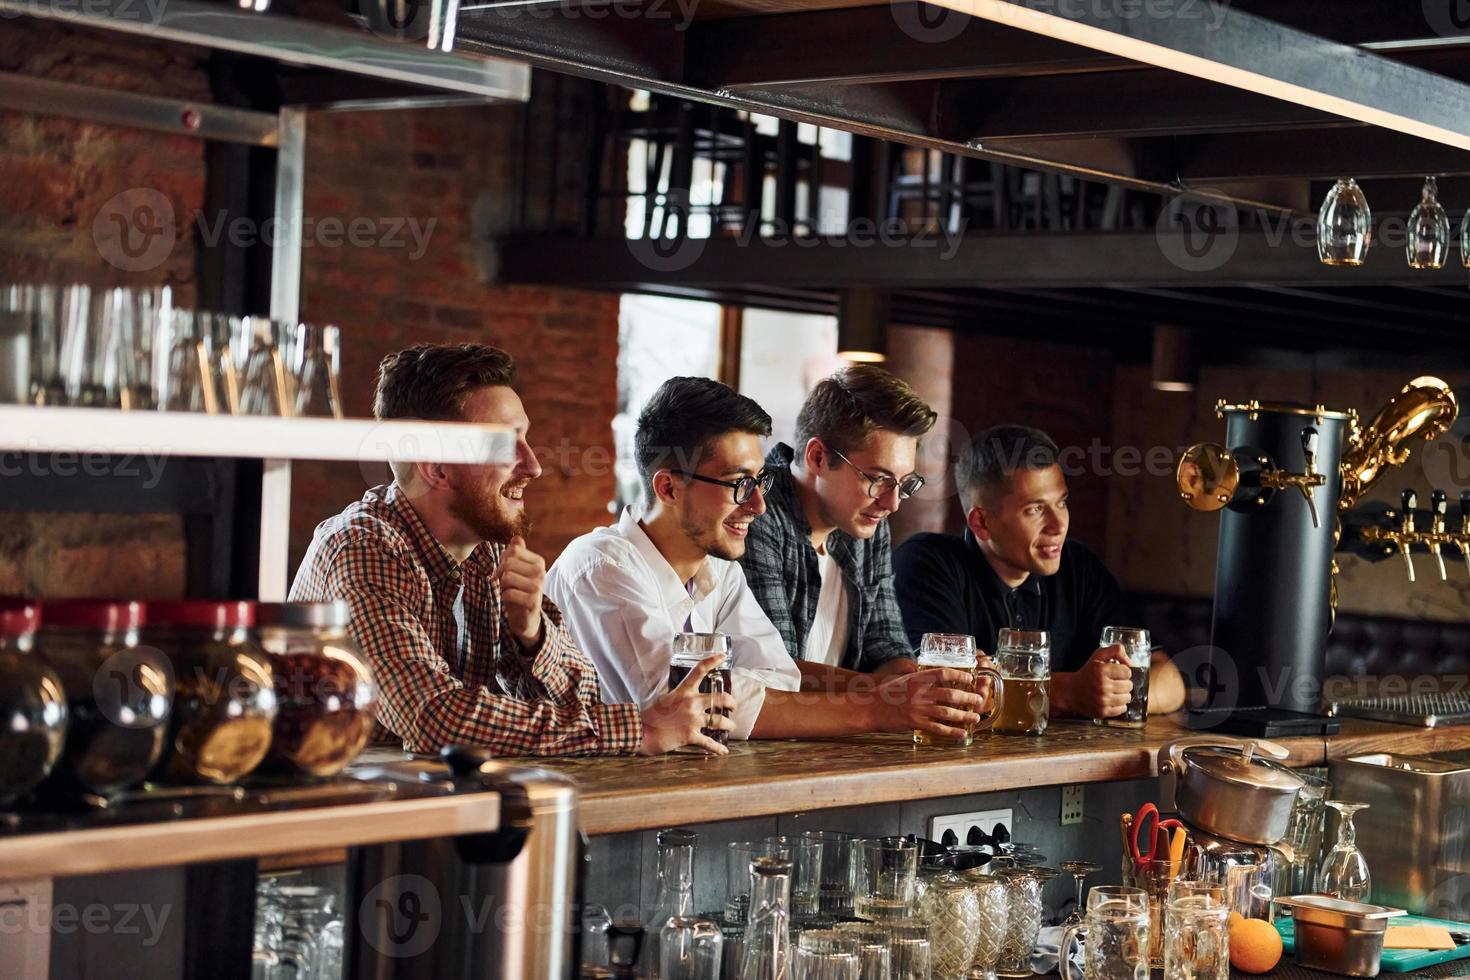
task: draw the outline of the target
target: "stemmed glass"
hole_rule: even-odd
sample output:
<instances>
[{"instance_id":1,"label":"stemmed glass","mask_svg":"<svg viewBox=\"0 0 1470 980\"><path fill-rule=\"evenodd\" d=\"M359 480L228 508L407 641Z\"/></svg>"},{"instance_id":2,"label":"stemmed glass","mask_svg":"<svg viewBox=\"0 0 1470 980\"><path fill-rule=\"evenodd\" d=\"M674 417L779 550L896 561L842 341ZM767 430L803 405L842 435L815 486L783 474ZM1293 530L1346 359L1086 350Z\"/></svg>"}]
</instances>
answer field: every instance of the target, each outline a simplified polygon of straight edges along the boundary
<instances>
[{"instance_id":1,"label":"stemmed glass","mask_svg":"<svg viewBox=\"0 0 1470 980\"><path fill-rule=\"evenodd\" d=\"M1075 881L1076 892L1074 909L1061 924L1068 927L1082 924L1085 917L1084 892L1086 876L1101 870L1101 865L1092 862L1080 860L1069 860L1061 863L1062 870L1072 875Z\"/></svg>"},{"instance_id":2,"label":"stemmed glass","mask_svg":"<svg viewBox=\"0 0 1470 980\"><path fill-rule=\"evenodd\" d=\"M1360 187L1349 177L1337 181L1326 197L1319 212L1317 227L1317 244L1319 259L1323 264L1338 266L1357 266L1362 264L1371 241L1371 211Z\"/></svg>"},{"instance_id":3,"label":"stemmed glass","mask_svg":"<svg viewBox=\"0 0 1470 980\"><path fill-rule=\"evenodd\" d=\"M1353 818L1357 811L1368 808L1368 804L1329 800L1325 804L1339 813L1338 834L1336 843L1324 860L1317 880L1317 891L1345 901L1366 902L1371 894L1371 879L1366 860L1357 846Z\"/></svg>"},{"instance_id":4,"label":"stemmed glass","mask_svg":"<svg viewBox=\"0 0 1470 980\"><path fill-rule=\"evenodd\" d=\"M1437 198L1437 181L1431 176L1425 178L1420 201L1409 216L1406 250L1408 266L1415 269L1439 269L1443 267L1449 249L1450 235L1450 223L1447 213Z\"/></svg>"}]
</instances>

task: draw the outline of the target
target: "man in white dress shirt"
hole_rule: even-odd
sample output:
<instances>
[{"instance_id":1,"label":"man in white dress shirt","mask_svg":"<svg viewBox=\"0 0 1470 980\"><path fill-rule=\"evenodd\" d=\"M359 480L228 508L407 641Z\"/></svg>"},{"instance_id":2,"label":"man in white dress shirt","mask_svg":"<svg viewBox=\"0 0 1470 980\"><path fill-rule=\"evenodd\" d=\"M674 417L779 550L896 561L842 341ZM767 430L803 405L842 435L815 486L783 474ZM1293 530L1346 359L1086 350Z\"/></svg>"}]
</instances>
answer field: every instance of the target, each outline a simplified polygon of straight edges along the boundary
<instances>
[{"instance_id":1,"label":"man in white dress shirt","mask_svg":"<svg viewBox=\"0 0 1470 980\"><path fill-rule=\"evenodd\" d=\"M739 563L751 523L763 515L771 477L764 469L760 439L770 434L770 418L754 401L717 382L699 378L673 378L659 389L640 416L635 446L647 503L641 520L628 509L616 524L573 540L547 573L546 594L562 608L569 631L598 668L604 700L647 704L667 690L673 637L678 632L720 632L732 636L733 738L783 738L921 729L947 738L963 735L959 726L977 724L978 696L946 686L966 683L968 674L937 668L850 684L845 690L800 693L801 675L783 640L750 591Z\"/></svg>"}]
</instances>

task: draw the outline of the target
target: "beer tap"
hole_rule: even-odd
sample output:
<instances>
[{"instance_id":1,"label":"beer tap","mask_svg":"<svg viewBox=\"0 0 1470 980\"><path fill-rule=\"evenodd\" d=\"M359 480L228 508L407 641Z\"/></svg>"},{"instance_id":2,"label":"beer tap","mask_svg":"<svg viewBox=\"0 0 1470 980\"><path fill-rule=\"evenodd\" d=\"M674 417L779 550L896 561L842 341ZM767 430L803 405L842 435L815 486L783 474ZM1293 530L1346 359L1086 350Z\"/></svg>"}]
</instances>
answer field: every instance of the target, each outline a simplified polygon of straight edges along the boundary
<instances>
[{"instance_id":1,"label":"beer tap","mask_svg":"<svg viewBox=\"0 0 1470 980\"><path fill-rule=\"evenodd\" d=\"M1363 541L1370 544L1379 544L1396 548L1405 560L1409 581L1416 582L1416 575L1411 553L1412 545L1422 538L1417 532L1415 510L1417 506L1417 495L1411 487L1403 491L1400 525L1397 529L1378 526L1369 526L1362 529L1361 536ZM1395 514L1390 510L1386 516L1392 518ZM1391 552L1387 546L1384 551Z\"/></svg>"},{"instance_id":2,"label":"beer tap","mask_svg":"<svg viewBox=\"0 0 1470 980\"><path fill-rule=\"evenodd\" d=\"M1443 556L1443 546L1450 541L1446 531L1447 495L1443 490L1436 489L1431 492L1431 527L1429 532L1422 536L1435 556L1442 581L1447 580L1447 573Z\"/></svg>"},{"instance_id":3,"label":"beer tap","mask_svg":"<svg viewBox=\"0 0 1470 980\"><path fill-rule=\"evenodd\" d=\"M1462 491L1460 495L1460 511L1461 527L1456 539L1467 568L1467 572L1470 572L1470 491Z\"/></svg>"},{"instance_id":4,"label":"beer tap","mask_svg":"<svg viewBox=\"0 0 1470 980\"><path fill-rule=\"evenodd\" d=\"M1300 435L1305 465L1305 471L1299 474L1283 470L1268 469L1260 474L1260 485L1273 489L1295 488L1301 493L1310 511L1314 528L1320 528L1320 521L1314 494L1316 488L1326 486L1327 476L1316 469L1316 455L1318 440L1318 429L1309 425L1302 429Z\"/></svg>"}]
</instances>

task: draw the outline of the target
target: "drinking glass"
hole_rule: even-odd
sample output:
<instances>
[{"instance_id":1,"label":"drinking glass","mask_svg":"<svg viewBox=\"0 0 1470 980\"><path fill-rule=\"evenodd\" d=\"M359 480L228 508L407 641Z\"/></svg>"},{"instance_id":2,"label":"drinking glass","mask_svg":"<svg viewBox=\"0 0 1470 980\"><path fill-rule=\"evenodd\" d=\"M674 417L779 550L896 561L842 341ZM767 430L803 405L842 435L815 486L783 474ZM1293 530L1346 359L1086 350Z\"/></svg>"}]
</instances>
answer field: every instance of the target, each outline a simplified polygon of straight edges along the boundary
<instances>
[{"instance_id":1,"label":"drinking glass","mask_svg":"<svg viewBox=\"0 0 1470 980\"><path fill-rule=\"evenodd\" d=\"M859 863L854 880L854 914L860 918L884 922L909 916L913 907L920 847L916 842L899 836L862 840L858 845Z\"/></svg>"},{"instance_id":2,"label":"drinking glass","mask_svg":"<svg viewBox=\"0 0 1470 980\"><path fill-rule=\"evenodd\" d=\"M251 318L219 313L207 314L215 361L215 373L218 400L222 411L232 415L241 415L245 371L253 344L253 328Z\"/></svg>"},{"instance_id":3,"label":"drinking glass","mask_svg":"<svg viewBox=\"0 0 1470 980\"><path fill-rule=\"evenodd\" d=\"M124 311L120 296L114 290L94 296L90 286L72 283L64 288L60 301L60 371L66 404L81 407L115 407L119 405L117 386L116 357L117 328Z\"/></svg>"},{"instance_id":4,"label":"drinking glass","mask_svg":"<svg viewBox=\"0 0 1470 980\"><path fill-rule=\"evenodd\" d=\"M958 634L926 633L922 638L918 663L919 668L942 667L968 672L971 679L959 689L975 693L981 676L990 678L995 704L987 720L975 725L965 727L963 737L956 739L939 737L917 729L913 731L914 744L921 745L969 746L972 742L975 731L989 727L996 716L1003 697L1000 673L988 667L979 668L974 638L968 635Z\"/></svg>"},{"instance_id":5,"label":"drinking glass","mask_svg":"<svg viewBox=\"0 0 1470 980\"><path fill-rule=\"evenodd\" d=\"M1224 888L1217 885L1181 888L1177 885L1170 893L1164 923L1165 938L1164 971L1165 980L1228 980L1230 969L1229 960L1228 919L1231 909L1224 901ZM1180 885L1193 885L1198 883L1180 883Z\"/></svg>"},{"instance_id":6,"label":"drinking glass","mask_svg":"<svg viewBox=\"0 0 1470 980\"><path fill-rule=\"evenodd\" d=\"M220 405L214 373L214 340L211 328L211 314L175 308L168 319L168 326L162 345L166 364L158 386L158 406L168 411L220 413Z\"/></svg>"},{"instance_id":7,"label":"drinking glass","mask_svg":"<svg viewBox=\"0 0 1470 980\"><path fill-rule=\"evenodd\" d=\"M1425 178L1420 201L1411 212L1408 221L1406 248L1407 265L1415 269L1439 269L1443 267L1449 249L1450 235L1450 221L1447 213L1438 200L1436 178L1430 176Z\"/></svg>"},{"instance_id":8,"label":"drinking glass","mask_svg":"<svg viewBox=\"0 0 1470 980\"><path fill-rule=\"evenodd\" d=\"M250 317L244 319L250 338L250 347L242 374L243 379L240 396L240 410L242 414L282 417L292 417L295 405L295 391L294 376L288 367L288 353L291 342L291 327L266 317Z\"/></svg>"},{"instance_id":9,"label":"drinking glass","mask_svg":"<svg viewBox=\"0 0 1470 980\"><path fill-rule=\"evenodd\" d=\"M61 357L62 335L60 315L61 290L51 285L37 284L10 286L9 295L5 301L9 309L28 318L30 326L28 402L37 405L66 405L65 383L61 373Z\"/></svg>"},{"instance_id":10,"label":"drinking glass","mask_svg":"<svg viewBox=\"0 0 1470 980\"><path fill-rule=\"evenodd\" d=\"M932 880L918 904L917 917L932 925L932 964L934 980L966 980L981 927L981 910L979 900L972 886L958 874L952 872Z\"/></svg>"},{"instance_id":11,"label":"drinking glass","mask_svg":"<svg viewBox=\"0 0 1470 980\"><path fill-rule=\"evenodd\" d=\"M1368 804L1328 800L1325 805L1337 811L1339 819L1336 843L1324 860L1318 878L1316 891L1345 901L1367 902L1371 894L1371 879L1366 860L1357 846L1353 818L1356 812L1367 808Z\"/></svg>"},{"instance_id":12,"label":"drinking glass","mask_svg":"<svg viewBox=\"0 0 1470 980\"><path fill-rule=\"evenodd\" d=\"M608 958L608 931L612 924L610 914L604 906L597 904L583 905L581 919L581 966L586 967L606 968L610 965Z\"/></svg>"},{"instance_id":13,"label":"drinking glass","mask_svg":"<svg viewBox=\"0 0 1470 980\"><path fill-rule=\"evenodd\" d=\"M860 980L860 964L857 939L834 930L806 930L801 933L796 946L794 961L794 980Z\"/></svg>"},{"instance_id":14,"label":"drinking glass","mask_svg":"<svg viewBox=\"0 0 1470 980\"><path fill-rule=\"evenodd\" d=\"M962 874L975 896L979 910L979 924L974 951L970 962L968 976L973 980L995 980L997 967L1006 937L1008 920L1007 896L1005 886L999 877L977 868Z\"/></svg>"},{"instance_id":15,"label":"drinking glass","mask_svg":"<svg viewBox=\"0 0 1470 980\"><path fill-rule=\"evenodd\" d=\"M1183 869L1174 866L1167 860L1156 860L1141 863L1133 866L1131 875L1126 879L1127 883L1144 891L1148 898L1151 923L1149 957L1150 964L1156 968L1162 968L1164 953L1163 923L1165 906L1170 889L1175 883Z\"/></svg>"},{"instance_id":16,"label":"drinking glass","mask_svg":"<svg viewBox=\"0 0 1470 980\"><path fill-rule=\"evenodd\" d=\"M780 858L789 862L792 856L789 848L764 841L731 842L727 847L727 876L724 915L725 920L732 923L746 923L752 882L750 870L753 860L762 857Z\"/></svg>"},{"instance_id":17,"label":"drinking glass","mask_svg":"<svg viewBox=\"0 0 1470 980\"><path fill-rule=\"evenodd\" d=\"M125 410L154 410L159 405L159 384L164 374L167 351L161 345L168 335L172 318L172 296L170 286L121 290L126 312L121 322L118 340L120 403Z\"/></svg>"},{"instance_id":18,"label":"drinking glass","mask_svg":"<svg viewBox=\"0 0 1470 980\"><path fill-rule=\"evenodd\" d=\"M871 922L838 922L834 927L835 931L854 940L859 962L859 980L890 980L891 964L890 933L885 929Z\"/></svg>"},{"instance_id":19,"label":"drinking glass","mask_svg":"<svg viewBox=\"0 0 1470 980\"><path fill-rule=\"evenodd\" d=\"M680 632L673 635L669 677L669 690L676 688L700 662L714 654L724 655L723 665L711 672L701 681L699 689L702 693L730 693L732 682L732 645L730 636L723 633ZM701 728L702 734L724 745L728 745L729 733L726 729ZM729 718L729 711L722 709L720 713Z\"/></svg>"},{"instance_id":20,"label":"drinking glass","mask_svg":"<svg viewBox=\"0 0 1470 980\"><path fill-rule=\"evenodd\" d=\"M720 980L723 948L723 936L718 924L708 918L676 916L669 919L659 932L659 980Z\"/></svg>"},{"instance_id":21,"label":"drinking glass","mask_svg":"<svg viewBox=\"0 0 1470 980\"><path fill-rule=\"evenodd\" d=\"M1030 960L1041 928L1042 910L1041 889L1039 880L1025 868L1013 867L1000 870L995 876L1003 883L1005 891L1007 928L996 973L1002 977L1031 977Z\"/></svg>"},{"instance_id":22,"label":"drinking glass","mask_svg":"<svg viewBox=\"0 0 1470 980\"><path fill-rule=\"evenodd\" d=\"M1000 734L1021 735L1042 735L1046 731L1049 711L1050 653L1049 635L1044 631L1001 629L999 633L994 661L1006 693L991 720L991 730Z\"/></svg>"},{"instance_id":23,"label":"drinking glass","mask_svg":"<svg viewBox=\"0 0 1470 980\"><path fill-rule=\"evenodd\" d=\"M1132 691L1129 703L1123 715L1102 719L1094 719L1094 723L1111 727L1142 728L1146 725L1149 684L1149 672L1152 650L1149 631L1142 628L1106 626L1100 634L1099 647L1120 645L1127 657L1131 673Z\"/></svg>"},{"instance_id":24,"label":"drinking glass","mask_svg":"<svg viewBox=\"0 0 1470 980\"><path fill-rule=\"evenodd\" d=\"M1363 264L1371 239L1371 213L1365 196L1353 178L1339 179L1327 195L1319 211L1317 226L1317 248L1320 262L1335 266L1357 266Z\"/></svg>"},{"instance_id":25,"label":"drinking glass","mask_svg":"<svg viewBox=\"0 0 1470 980\"><path fill-rule=\"evenodd\" d=\"M1148 953L1150 924L1148 896L1139 889L1125 886L1097 886L1089 893L1084 924L1067 928L1060 944L1060 950L1068 950L1078 934L1086 931L1085 956L1085 980L1149 980ZM1072 980L1075 968L1065 953L1060 958L1061 980Z\"/></svg>"},{"instance_id":26,"label":"drinking glass","mask_svg":"<svg viewBox=\"0 0 1470 980\"><path fill-rule=\"evenodd\" d=\"M1294 803L1283 843L1289 846L1293 855L1290 862L1279 857L1274 863L1273 891L1277 895L1297 895L1313 891L1315 872L1319 866L1326 812L1325 800L1331 789L1330 783L1325 777L1311 773L1297 771L1304 784Z\"/></svg>"},{"instance_id":27,"label":"drinking glass","mask_svg":"<svg viewBox=\"0 0 1470 980\"><path fill-rule=\"evenodd\" d=\"M337 326L320 326L302 323L295 328L293 342L292 359L295 393L294 414L299 417L322 417L343 418L343 410L339 387L340 367L340 332Z\"/></svg>"},{"instance_id":28,"label":"drinking glass","mask_svg":"<svg viewBox=\"0 0 1470 980\"><path fill-rule=\"evenodd\" d=\"M1084 915L1084 899L1085 877L1100 870L1101 866L1093 862L1077 860L1063 861L1061 865L1062 870L1072 875L1075 881L1076 891L1073 911L1060 924L1066 926L1081 925Z\"/></svg>"},{"instance_id":29,"label":"drinking glass","mask_svg":"<svg viewBox=\"0 0 1470 980\"><path fill-rule=\"evenodd\" d=\"M890 935L891 980L929 980L933 977L931 929L929 923L905 917L888 923Z\"/></svg>"},{"instance_id":30,"label":"drinking glass","mask_svg":"<svg viewBox=\"0 0 1470 980\"><path fill-rule=\"evenodd\" d=\"M791 884L790 907L793 920L808 920L818 915L820 882L824 847L821 841L803 835L793 836L770 836L764 842L788 849L793 865Z\"/></svg>"},{"instance_id":31,"label":"drinking glass","mask_svg":"<svg viewBox=\"0 0 1470 980\"><path fill-rule=\"evenodd\" d=\"M36 341L36 322L41 311L38 307L41 298L34 286L11 284L0 287L0 404L26 404L32 401L32 379L36 375L33 345Z\"/></svg>"},{"instance_id":32,"label":"drinking glass","mask_svg":"<svg viewBox=\"0 0 1470 980\"><path fill-rule=\"evenodd\" d=\"M818 913L825 916L846 916L852 913L852 852L858 838L852 834L833 831L809 831L799 834L801 838L817 842L822 846L817 901Z\"/></svg>"}]
</instances>

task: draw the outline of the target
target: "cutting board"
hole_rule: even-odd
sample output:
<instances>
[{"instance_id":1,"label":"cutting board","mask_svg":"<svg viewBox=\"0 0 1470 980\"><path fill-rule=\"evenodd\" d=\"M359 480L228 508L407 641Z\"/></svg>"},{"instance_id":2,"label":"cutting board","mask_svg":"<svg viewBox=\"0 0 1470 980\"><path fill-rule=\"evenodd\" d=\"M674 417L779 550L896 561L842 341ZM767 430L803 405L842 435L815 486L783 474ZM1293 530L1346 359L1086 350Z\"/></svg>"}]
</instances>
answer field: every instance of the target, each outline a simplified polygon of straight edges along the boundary
<instances>
[{"instance_id":1,"label":"cutting board","mask_svg":"<svg viewBox=\"0 0 1470 980\"><path fill-rule=\"evenodd\" d=\"M1381 971L1388 973L1406 973L1449 961L1470 957L1470 945L1462 945L1453 950L1384 950L1381 959ZM1453 932L1470 932L1470 924L1408 915L1389 919L1391 925L1430 925L1443 927ZM1278 918L1275 924L1282 937L1284 952L1290 955L1294 950L1294 921L1290 918Z\"/></svg>"}]
</instances>

